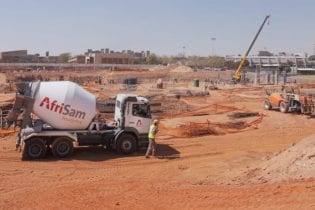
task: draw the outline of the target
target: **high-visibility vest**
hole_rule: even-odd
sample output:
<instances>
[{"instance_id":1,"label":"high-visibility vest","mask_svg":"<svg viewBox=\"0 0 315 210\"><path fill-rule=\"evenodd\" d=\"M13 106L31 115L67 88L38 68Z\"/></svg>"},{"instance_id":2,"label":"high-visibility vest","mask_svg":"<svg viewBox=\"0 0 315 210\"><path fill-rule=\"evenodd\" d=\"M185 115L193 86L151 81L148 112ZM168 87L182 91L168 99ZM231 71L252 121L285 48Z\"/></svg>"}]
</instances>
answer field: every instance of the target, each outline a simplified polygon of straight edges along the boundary
<instances>
[{"instance_id":1,"label":"high-visibility vest","mask_svg":"<svg viewBox=\"0 0 315 210\"><path fill-rule=\"evenodd\" d=\"M155 139L155 133L153 131L155 127L155 126L156 125L152 124L149 129L148 138L153 139Z\"/></svg>"}]
</instances>

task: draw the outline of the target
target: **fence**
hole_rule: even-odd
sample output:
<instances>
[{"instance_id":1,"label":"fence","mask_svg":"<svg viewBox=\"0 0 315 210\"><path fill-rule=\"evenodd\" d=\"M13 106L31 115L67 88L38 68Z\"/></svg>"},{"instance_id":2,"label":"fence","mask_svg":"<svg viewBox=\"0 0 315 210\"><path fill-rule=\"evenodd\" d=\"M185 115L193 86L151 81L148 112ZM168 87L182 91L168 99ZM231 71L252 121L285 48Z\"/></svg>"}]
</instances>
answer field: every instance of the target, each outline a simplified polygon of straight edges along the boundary
<instances>
[{"instance_id":1,"label":"fence","mask_svg":"<svg viewBox=\"0 0 315 210\"><path fill-rule=\"evenodd\" d=\"M0 63L0 67L7 67L18 68L37 67L46 67L65 68L110 68L114 67L119 68L125 68L146 69L158 66L156 65L144 65L124 64L83 64L65 63Z\"/></svg>"}]
</instances>

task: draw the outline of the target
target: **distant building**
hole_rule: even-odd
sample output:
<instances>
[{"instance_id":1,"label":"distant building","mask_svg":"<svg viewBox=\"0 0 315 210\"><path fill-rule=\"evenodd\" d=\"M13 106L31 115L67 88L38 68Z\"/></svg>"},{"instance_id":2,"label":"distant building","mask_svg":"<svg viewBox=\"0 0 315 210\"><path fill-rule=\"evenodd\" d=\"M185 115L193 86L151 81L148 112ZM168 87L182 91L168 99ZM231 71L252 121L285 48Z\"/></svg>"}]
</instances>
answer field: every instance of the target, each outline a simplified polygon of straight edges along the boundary
<instances>
[{"instance_id":1,"label":"distant building","mask_svg":"<svg viewBox=\"0 0 315 210\"><path fill-rule=\"evenodd\" d=\"M132 57L128 54L116 52L115 53L103 54L97 54L95 58L95 63L108 64L130 64L131 62Z\"/></svg>"},{"instance_id":2,"label":"distant building","mask_svg":"<svg viewBox=\"0 0 315 210\"><path fill-rule=\"evenodd\" d=\"M47 57L39 57L41 58L43 63L58 63L59 61L59 56L49 56Z\"/></svg>"},{"instance_id":3,"label":"distant building","mask_svg":"<svg viewBox=\"0 0 315 210\"><path fill-rule=\"evenodd\" d=\"M85 64L86 62L86 56L82 55L78 55L78 56L73 57L67 62L70 63Z\"/></svg>"},{"instance_id":4,"label":"distant building","mask_svg":"<svg viewBox=\"0 0 315 210\"><path fill-rule=\"evenodd\" d=\"M308 61L312 63L315 63L315 55L312 55L308 57Z\"/></svg>"},{"instance_id":5,"label":"distant building","mask_svg":"<svg viewBox=\"0 0 315 210\"><path fill-rule=\"evenodd\" d=\"M3 63L58 63L62 62L59 56L50 56L48 50L45 54L45 56L40 56L40 54L28 54L27 50L17 50L15 51L11 51L1 52L0 55L0 62Z\"/></svg>"},{"instance_id":6,"label":"distant building","mask_svg":"<svg viewBox=\"0 0 315 210\"><path fill-rule=\"evenodd\" d=\"M27 54L27 50L18 50L14 51L9 51L1 52L0 55L0 61L4 63L20 62L24 62L30 60L32 60L34 56L31 56Z\"/></svg>"},{"instance_id":7,"label":"distant building","mask_svg":"<svg viewBox=\"0 0 315 210\"><path fill-rule=\"evenodd\" d=\"M142 63L144 62L146 57L150 55L150 51L147 51L135 52L131 50L124 50L120 52L116 52L107 48L106 49L96 50L89 49L84 53L85 57L85 63L96 64L127 64Z\"/></svg>"},{"instance_id":8,"label":"distant building","mask_svg":"<svg viewBox=\"0 0 315 210\"><path fill-rule=\"evenodd\" d=\"M0 58L2 59L10 57L25 56L27 56L27 50L18 50L14 51L9 51L1 52L0 54Z\"/></svg>"},{"instance_id":9,"label":"distant building","mask_svg":"<svg viewBox=\"0 0 315 210\"><path fill-rule=\"evenodd\" d=\"M147 57L150 56L150 51L143 51L137 52L130 50L124 50L120 52L116 52L108 48L104 48L100 50L95 50L89 49L82 55L78 55L68 60L69 63L88 64L140 64L145 63ZM3 63L59 63L66 62L59 56L50 56L48 51L46 51L44 56L40 56L40 54L28 54L28 50L18 50L14 51L6 51L0 53L0 62Z\"/></svg>"},{"instance_id":10,"label":"distant building","mask_svg":"<svg viewBox=\"0 0 315 210\"><path fill-rule=\"evenodd\" d=\"M55 63L58 62L58 56L40 56L39 54L28 54L27 50L17 50L15 51L9 51L1 52L0 55L0 62L3 63L46 63L51 62ZM46 54L47 55L47 51Z\"/></svg>"},{"instance_id":11,"label":"distant building","mask_svg":"<svg viewBox=\"0 0 315 210\"><path fill-rule=\"evenodd\" d=\"M294 54L290 55L280 54L282 55L267 56L263 56L251 55L246 58L249 63L250 68L251 67L257 66L268 67L272 66L275 67L280 66L284 64L289 64L291 63L296 66L300 66L307 67L308 63L308 59L306 55L300 54ZM225 61L229 61L240 62L243 56L239 55L229 55L225 56Z\"/></svg>"}]
</instances>

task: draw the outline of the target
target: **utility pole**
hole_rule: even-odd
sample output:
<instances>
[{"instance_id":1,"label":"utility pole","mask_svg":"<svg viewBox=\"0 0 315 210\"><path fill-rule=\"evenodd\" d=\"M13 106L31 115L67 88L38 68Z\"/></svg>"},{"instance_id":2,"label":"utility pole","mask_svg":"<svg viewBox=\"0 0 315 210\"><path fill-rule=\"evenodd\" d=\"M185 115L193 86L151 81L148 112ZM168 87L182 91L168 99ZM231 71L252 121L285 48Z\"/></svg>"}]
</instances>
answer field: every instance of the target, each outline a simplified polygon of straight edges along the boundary
<instances>
[{"instance_id":1,"label":"utility pole","mask_svg":"<svg viewBox=\"0 0 315 210\"><path fill-rule=\"evenodd\" d=\"M183 58L185 58L185 51L186 47L185 46L181 47L183 48Z\"/></svg>"},{"instance_id":2,"label":"utility pole","mask_svg":"<svg viewBox=\"0 0 315 210\"><path fill-rule=\"evenodd\" d=\"M182 56L182 61L181 61L184 66L186 64L185 59L185 51L186 47L184 46L181 48L183 49Z\"/></svg>"},{"instance_id":3,"label":"utility pole","mask_svg":"<svg viewBox=\"0 0 315 210\"><path fill-rule=\"evenodd\" d=\"M214 43L216 40L215 36L214 38L213 36L211 39L212 43L211 41L212 45L212 53L211 53L213 57L214 55Z\"/></svg>"},{"instance_id":4,"label":"utility pole","mask_svg":"<svg viewBox=\"0 0 315 210\"><path fill-rule=\"evenodd\" d=\"M216 38L214 37L211 38L212 49L212 53L211 54L213 62L214 60L214 58L213 60L214 56L214 44L216 40ZM212 70L214 70L214 62L212 64Z\"/></svg>"}]
</instances>

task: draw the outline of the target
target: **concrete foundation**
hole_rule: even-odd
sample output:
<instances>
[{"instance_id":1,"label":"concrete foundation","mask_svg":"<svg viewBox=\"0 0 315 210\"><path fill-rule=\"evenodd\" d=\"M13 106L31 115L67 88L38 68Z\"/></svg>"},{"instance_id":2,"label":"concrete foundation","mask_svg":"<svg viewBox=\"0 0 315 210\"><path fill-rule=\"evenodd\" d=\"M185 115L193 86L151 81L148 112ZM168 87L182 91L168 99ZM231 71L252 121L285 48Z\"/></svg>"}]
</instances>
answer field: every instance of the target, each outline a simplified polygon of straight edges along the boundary
<instances>
[{"instance_id":1,"label":"concrete foundation","mask_svg":"<svg viewBox=\"0 0 315 210\"><path fill-rule=\"evenodd\" d=\"M275 70L274 71L274 84L277 85L278 85L279 81L279 69Z\"/></svg>"},{"instance_id":2,"label":"concrete foundation","mask_svg":"<svg viewBox=\"0 0 315 210\"><path fill-rule=\"evenodd\" d=\"M257 67L254 81L254 85L260 85L260 68L258 68Z\"/></svg>"},{"instance_id":3,"label":"concrete foundation","mask_svg":"<svg viewBox=\"0 0 315 210\"><path fill-rule=\"evenodd\" d=\"M283 84L286 84L287 82L287 73L285 69L283 72Z\"/></svg>"},{"instance_id":4,"label":"concrete foundation","mask_svg":"<svg viewBox=\"0 0 315 210\"><path fill-rule=\"evenodd\" d=\"M270 84L270 73L268 71L266 74L266 84Z\"/></svg>"},{"instance_id":5,"label":"concrete foundation","mask_svg":"<svg viewBox=\"0 0 315 210\"><path fill-rule=\"evenodd\" d=\"M259 67L257 67L256 70L254 77L254 85L266 84L267 85L277 85L281 82L280 79L281 78L283 77L284 79L284 83L286 83L286 75L282 74L280 74L280 69L262 69ZM263 78L261 78L261 72L263 76Z\"/></svg>"}]
</instances>

